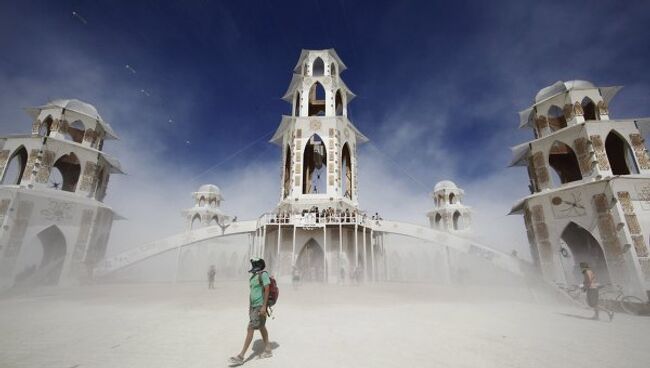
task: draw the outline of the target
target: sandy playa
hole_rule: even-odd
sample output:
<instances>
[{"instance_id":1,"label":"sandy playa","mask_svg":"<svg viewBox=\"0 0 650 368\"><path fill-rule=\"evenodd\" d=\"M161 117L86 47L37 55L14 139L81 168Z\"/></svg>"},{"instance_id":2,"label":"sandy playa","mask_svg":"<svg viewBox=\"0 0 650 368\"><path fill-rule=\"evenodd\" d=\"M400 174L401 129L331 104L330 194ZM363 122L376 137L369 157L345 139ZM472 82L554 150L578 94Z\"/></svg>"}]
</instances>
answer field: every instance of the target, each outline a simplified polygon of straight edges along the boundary
<instances>
[{"instance_id":1,"label":"sandy playa","mask_svg":"<svg viewBox=\"0 0 650 368\"><path fill-rule=\"evenodd\" d=\"M387 284L364 287L306 285L297 292L283 285L275 320L269 321L270 335L275 347L273 358L265 360L252 359L246 363L247 367L434 367L648 367L650 352L645 345L650 334L650 318L617 315L613 323L589 321L578 317L591 315L589 311L566 305L555 305L545 298L537 305L528 291L516 294L501 289L493 301L477 294L477 289L456 289L414 284ZM63 290L42 290L29 295L0 300L0 367L227 367L227 358L240 349L247 320L246 310L247 294L245 282L218 283L216 291L209 291L201 284L163 285L112 285Z\"/></svg>"}]
</instances>

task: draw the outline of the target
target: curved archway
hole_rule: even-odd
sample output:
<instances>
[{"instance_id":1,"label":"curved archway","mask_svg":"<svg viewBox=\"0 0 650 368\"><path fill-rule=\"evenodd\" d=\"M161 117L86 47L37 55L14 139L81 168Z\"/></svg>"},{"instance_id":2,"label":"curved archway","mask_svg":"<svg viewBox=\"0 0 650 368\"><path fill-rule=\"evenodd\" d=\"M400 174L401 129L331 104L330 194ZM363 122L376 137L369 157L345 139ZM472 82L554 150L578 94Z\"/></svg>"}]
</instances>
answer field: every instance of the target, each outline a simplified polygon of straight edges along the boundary
<instances>
[{"instance_id":1,"label":"curved archway","mask_svg":"<svg viewBox=\"0 0 650 368\"><path fill-rule=\"evenodd\" d=\"M296 266L301 276L301 280L308 281L315 281L320 282L324 281L324 252L320 245L312 237L303 247L299 253L296 262Z\"/></svg>"},{"instance_id":2,"label":"curved archway","mask_svg":"<svg viewBox=\"0 0 650 368\"><path fill-rule=\"evenodd\" d=\"M548 120L548 124L551 132L559 130L568 126L564 114L563 109L556 105L552 105L549 109L547 113Z\"/></svg>"},{"instance_id":3,"label":"curved archway","mask_svg":"<svg viewBox=\"0 0 650 368\"><path fill-rule=\"evenodd\" d=\"M549 153L549 163L555 172L561 184L581 180L582 176L576 154L571 147L559 141L555 141L552 146Z\"/></svg>"},{"instance_id":4,"label":"curved archway","mask_svg":"<svg viewBox=\"0 0 650 368\"><path fill-rule=\"evenodd\" d=\"M4 172L0 184L5 185L19 185L23 177L28 157L27 151L25 147L21 145L14 151L7 162L5 166Z\"/></svg>"},{"instance_id":5,"label":"curved archway","mask_svg":"<svg viewBox=\"0 0 650 368\"><path fill-rule=\"evenodd\" d=\"M285 198L289 195L290 191L291 177L291 170L292 156L291 149L289 145L287 145L285 152L284 176L283 191L283 198Z\"/></svg>"},{"instance_id":6,"label":"curved archway","mask_svg":"<svg viewBox=\"0 0 650 368\"><path fill-rule=\"evenodd\" d=\"M208 226L215 226L219 224L218 216L214 215L210 220Z\"/></svg>"},{"instance_id":7,"label":"curved archway","mask_svg":"<svg viewBox=\"0 0 650 368\"><path fill-rule=\"evenodd\" d=\"M452 218L453 220L453 229L455 230L459 230L463 228L462 216L459 211L455 211Z\"/></svg>"},{"instance_id":8,"label":"curved archway","mask_svg":"<svg viewBox=\"0 0 650 368\"><path fill-rule=\"evenodd\" d=\"M325 90L323 86L320 82L316 82L310 87L309 95L308 116L324 116L326 107L326 95Z\"/></svg>"},{"instance_id":9,"label":"curved archway","mask_svg":"<svg viewBox=\"0 0 650 368\"><path fill-rule=\"evenodd\" d=\"M201 218L199 214L195 214L192 218L190 225L190 229L193 230L200 227L201 223Z\"/></svg>"},{"instance_id":10,"label":"curved archway","mask_svg":"<svg viewBox=\"0 0 650 368\"><path fill-rule=\"evenodd\" d=\"M605 148L612 172L615 175L621 175L638 174L639 170L635 160L634 154L631 148L625 139L622 138L616 131L612 130L607 136L605 142Z\"/></svg>"},{"instance_id":11,"label":"curved archway","mask_svg":"<svg viewBox=\"0 0 650 368\"><path fill-rule=\"evenodd\" d=\"M307 141L303 155L302 175L303 183L303 194L310 194L327 193L327 152L325 144L321 137L315 133Z\"/></svg>"},{"instance_id":12,"label":"curved archway","mask_svg":"<svg viewBox=\"0 0 650 368\"><path fill-rule=\"evenodd\" d=\"M336 76L338 74L337 72L335 63L331 63L330 66L330 75L332 76Z\"/></svg>"},{"instance_id":13,"label":"curved archway","mask_svg":"<svg viewBox=\"0 0 650 368\"><path fill-rule=\"evenodd\" d=\"M456 204L457 202L457 198L455 194L454 193L450 193L449 198L449 203L452 204Z\"/></svg>"},{"instance_id":14,"label":"curved archway","mask_svg":"<svg viewBox=\"0 0 650 368\"><path fill-rule=\"evenodd\" d=\"M312 65L312 75L315 76L323 76L324 74L324 69L325 69L323 60L319 57L317 57L314 61Z\"/></svg>"},{"instance_id":15,"label":"curved archway","mask_svg":"<svg viewBox=\"0 0 650 368\"><path fill-rule=\"evenodd\" d=\"M338 116L342 116L344 111L343 105L343 100L342 96L341 91L339 88L336 92L335 99L335 114Z\"/></svg>"},{"instance_id":16,"label":"curved archway","mask_svg":"<svg viewBox=\"0 0 650 368\"><path fill-rule=\"evenodd\" d=\"M204 196L201 196L199 200L199 207L204 207L206 201Z\"/></svg>"},{"instance_id":17,"label":"curved archway","mask_svg":"<svg viewBox=\"0 0 650 368\"><path fill-rule=\"evenodd\" d=\"M435 224L436 228L440 228L442 225L441 223L442 219L442 215L441 217L440 213L436 213L435 218Z\"/></svg>"},{"instance_id":18,"label":"curved archway","mask_svg":"<svg viewBox=\"0 0 650 368\"><path fill-rule=\"evenodd\" d=\"M67 140L73 141L77 143L82 143L85 132L85 128L84 124L79 119L66 126L64 137Z\"/></svg>"},{"instance_id":19,"label":"curved archway","mask_svg":"<svg viewBox=\"0 0 650 368\"><path fill-rule=\"evenodd\" d=\"M346 198L352 199L353 187L353 175L351 165L351 158L349 146L347 142L343 146L341 157L341 193L343 193Z\"/></svg>"},{"instance_id":20,"label":"curved archway","mask_svg":"<svg viewBox=\"0 0 650 368\"><path fill-rule=\"evenodd\" d=\"M583 110L583 114L585 121L592 120L599 120L597 119L596 110L596 106L594 102L589 97L585 97L581 102L581 105Z\"/></svg>"},{"instance_id":21,"label":"curved archway","mask_svg":"<svg viewBox=\"0 0 650 368\"><path fill-rule=\"evenodd\" d=\"M296 92L294 104L294 109L293 116L299 116L300 114L300 101L301 97L300 96L300 92Z\"/></svg>"},{"instance_id":22,"label":"curved archway","mask_svg":"<svg viewBox=\"0 0 650 368\"><path fill-rule=\"evenodd\" d=\"M52 188L70 192L75 192L79 179L81 168L78 158L73 152L62 156L55 162L50 173L49 182Z\"/></svg>"},{"instance_id":23,"label":"curved archway","mask_svg":"<svg viewBox=\"0 0 650 368\"><path fill-rule=\"evenodd\" d=\"M67 245L65 237L57 225L51 225L36 234L34 241L28 242L21 250L17 264L22 269L15 277L14 282L18 285L32 286L43 285L56 285L60 278L67 252Z\"/></svg>"},{"instance_id":24,"label":"curved archway","mask_svg":"<svg viewBox=\"0 0 650 368\"><path fill-rule=\"evenodd\" d=\"M610 278L605 256L603 250L598 242L590 232L573 222L570 222L563 231L561 235L561 239L566 245L569 251L566 257L569 258L569 262L572 266L572 269L565 269L567 279L572 279L580 283L581 278L580 269L580 263L584 262L589 264L596 274L598 278L598 282L602 284L609 282Z\"/></svg>"}]
</instances>

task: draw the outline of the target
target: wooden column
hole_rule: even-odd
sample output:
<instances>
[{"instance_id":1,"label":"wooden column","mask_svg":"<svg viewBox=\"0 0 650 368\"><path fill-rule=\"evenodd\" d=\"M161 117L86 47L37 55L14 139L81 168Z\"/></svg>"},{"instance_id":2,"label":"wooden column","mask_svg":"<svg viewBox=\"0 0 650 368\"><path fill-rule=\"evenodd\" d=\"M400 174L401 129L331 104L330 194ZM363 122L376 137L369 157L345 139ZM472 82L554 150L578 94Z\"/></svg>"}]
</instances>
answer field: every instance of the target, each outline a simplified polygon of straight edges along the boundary
<instances>
[{"instance_id":1,"label":"wooden column","mask_svg":"<svg viewBox=\"0 0 650 368\"><path fill-rule=\"evenodd\" d=\"M372 272L371 271L372 282L376 281L376 268L374 246L375 239L374 236L374 230L371 229L370 234L370 244L371 262Z\"/></svg>"},{"instance_id":2,"label":"wooden column","mask_svg":"<svg viewBox=\"0 0 650 368\"><path fill-rule=\"evenodd\" d=\"M323 263L324 271L323 269L324 275L324 280L326 283L328 278L327 261L328 256L327 243L327 238L326 229L327 229L326 225L323 226L324 234L323 232L324 238L324 261L323 259L324 265Z\"/></svg>"}]
</instances>

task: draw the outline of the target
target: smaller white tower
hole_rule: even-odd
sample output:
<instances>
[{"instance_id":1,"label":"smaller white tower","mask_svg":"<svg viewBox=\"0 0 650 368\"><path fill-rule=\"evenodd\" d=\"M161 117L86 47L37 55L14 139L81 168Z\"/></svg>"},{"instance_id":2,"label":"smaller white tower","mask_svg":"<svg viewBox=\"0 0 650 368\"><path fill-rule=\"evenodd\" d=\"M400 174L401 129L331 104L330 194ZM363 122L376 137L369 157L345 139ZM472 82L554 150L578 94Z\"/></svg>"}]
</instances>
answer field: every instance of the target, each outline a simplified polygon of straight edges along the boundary
<instances>
[{"instance_id":1,"label":"smaller white tower","mask_svg":"<svg viewBox=\"0 0 650 368\"><path fill-rule=\"evenodd\" d=\"M434 200L434 209L427 213L431 228L451 232L466 232L471 230L471 208L462 204L464 191L456 186L452 181L445 180L436 184L431 195Z\"/></svg>"},{"instance_id":2,"label":"smaller white tower","mask_svg":"<svg viewBox=\"0 0 650 368\"><path fill-rule=\"evenodd\" d=\"M221 193L220 188L215 185L209 184L204 184L195 192L191 194L194 200L194 206L182 212L187 221L187 230L192 230L202 227L218 225L223 227L226 222L230 220L230 216L225 215L220 208L221 203L224 199Z\"/></svg>"}]
</instances>

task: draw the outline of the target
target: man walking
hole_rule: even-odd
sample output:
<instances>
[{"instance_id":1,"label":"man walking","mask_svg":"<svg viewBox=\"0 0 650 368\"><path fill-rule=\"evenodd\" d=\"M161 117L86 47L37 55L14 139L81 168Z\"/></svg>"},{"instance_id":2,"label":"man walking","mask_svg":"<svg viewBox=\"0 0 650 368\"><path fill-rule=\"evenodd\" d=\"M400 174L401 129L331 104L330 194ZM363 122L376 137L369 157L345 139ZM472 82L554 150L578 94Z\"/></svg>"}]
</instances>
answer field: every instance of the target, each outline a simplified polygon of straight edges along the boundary
<instances>
[{"instance_id":1,"label":"man walking","mask_svg":"<svg viewBox=\"0 0 650 368\"><path fill-rule=\"evenodd\" d=\"M249 280L250 295L249 302L249 322L243 348L239 354L229 359L229 362L234 365L242 365L244 362L244 357L252 341L254 330L259 330L262 336L265 348L259 358L267 358L272 357L271 345L269 344L268 332L265 326L270 288L271 281L269 276L265 270L265 263L263 259L254 257L251 261L252 268L248 271L252 274Z\"/></svg>"},{"instance_id":2,"label":"man walking","mask_svg":"<svg viewBox=\"0 0 650 368\"><path fill-rule=\"evenodd\" d=\"M595 313L592 319L599 320L599 309L602 309L608 314L610 322L613 318L613 312L599 306L599 290L598 285L596 281L596 276L589 266L587 262L581 262L580 265L584 277L583 282L583 290L586 291L587 297L587 303L589 307L593 308Z\"/></svg>"},{"instance_id":3,"label":"man walking","mask_svg":"<svg viewBox=\"0 0 650 368\"><path fill-rule=\"evenodd\" d=\"M214 289L214 284L216 273L216 269L214 265L211 265L208 272L209 289Z\"/></svg>"}]
</instances>

